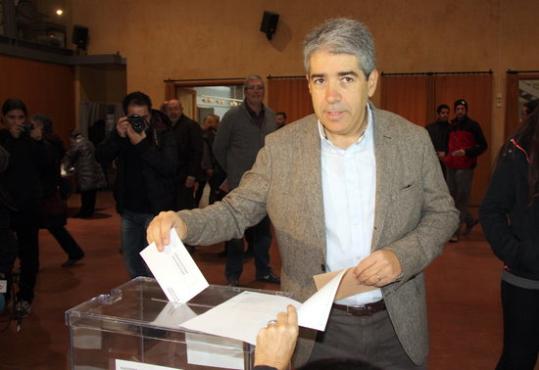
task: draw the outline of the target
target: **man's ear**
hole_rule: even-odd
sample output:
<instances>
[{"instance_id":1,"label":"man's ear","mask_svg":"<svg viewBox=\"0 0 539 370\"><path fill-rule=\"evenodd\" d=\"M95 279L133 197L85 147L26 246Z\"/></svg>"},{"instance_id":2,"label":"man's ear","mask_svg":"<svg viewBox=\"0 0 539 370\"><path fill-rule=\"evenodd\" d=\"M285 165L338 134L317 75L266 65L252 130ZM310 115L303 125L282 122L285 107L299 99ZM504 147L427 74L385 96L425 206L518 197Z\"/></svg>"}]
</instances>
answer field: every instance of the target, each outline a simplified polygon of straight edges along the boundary
<instances>
[{"instance_id":1,"label":"man's ear","mask_svg":"<svg viewBox=\"0 0 539 370\"><path fill-rule=\"evenodd\" d=\"M377 69L374 69L370 74L367 81L368 87L368 96L371 97L373 96L376 90L379 76L379 73Z\"/></svg>"}]
</instances>

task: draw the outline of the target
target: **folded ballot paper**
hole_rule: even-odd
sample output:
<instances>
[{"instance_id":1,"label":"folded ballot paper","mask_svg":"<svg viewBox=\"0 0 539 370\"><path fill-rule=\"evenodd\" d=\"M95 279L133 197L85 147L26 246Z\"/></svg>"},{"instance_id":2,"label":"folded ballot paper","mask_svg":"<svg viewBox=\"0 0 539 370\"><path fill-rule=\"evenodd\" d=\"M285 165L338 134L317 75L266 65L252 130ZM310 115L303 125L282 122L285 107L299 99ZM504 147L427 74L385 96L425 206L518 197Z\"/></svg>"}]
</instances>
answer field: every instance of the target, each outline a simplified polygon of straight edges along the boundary
<instances>
[{"instance_id":1,"label":"folded ballot paper","mask_svg":"<svg viewBox=\"0 0 539 370\"><path fill-rule=\"evenodd\" d=\"M193 331L235 339L256 345L256 337L259 330L276 317L279 312L286 311L286 307L290 304L296 307L298 311L298 322L300 326L321 331L325 330L331 308L339 289L342 280L347 271L346 269L332 274L330 279L318 279L318 291L303 303L284 296L245 291L200 315L194 317L186 321L178 323L180 327ZM141 255L154 275L167 297L172 302L185 303L208 287L208 283L173 228L170 237L170 244L165 247L163 252L159 252L153 243L142 251ZM356 287L344 289L350 294L358 288Z\"/></svg>"}]
</instances>

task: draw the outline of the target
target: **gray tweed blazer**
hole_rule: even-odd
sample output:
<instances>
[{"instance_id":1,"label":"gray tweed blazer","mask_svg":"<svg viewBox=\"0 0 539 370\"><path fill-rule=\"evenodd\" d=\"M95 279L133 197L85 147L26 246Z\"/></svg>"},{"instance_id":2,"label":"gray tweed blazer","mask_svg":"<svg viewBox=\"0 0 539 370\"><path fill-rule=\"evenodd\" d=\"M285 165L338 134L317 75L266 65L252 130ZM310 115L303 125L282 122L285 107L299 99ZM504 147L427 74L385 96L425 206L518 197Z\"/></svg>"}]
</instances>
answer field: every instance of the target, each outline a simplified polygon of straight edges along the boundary
<instances>
[{"instance_id":1,"label":"gray tweed blazer","mask_svg":"<svg viewBox=\"0 0 539 370\"><path fill-rule=\"evenodd\" d=\"M382 289L385 302L396 333L406 352L415 363L423 363L427 357L428 343L425 292L423 269L441 253L444 244L456 229L458 222L458 215L442 175L438 160L426 130L390 112L374 109L374 132L377 182L372 250L386 248L395 252L403 268L403 277ZM316 291L312 276L321 273L325 262L326 244L321 178L321 147L316 116L310 115L267 136L265 146L260 150L255 164L243 177L239 186L220 202L203 209L178 212L189 228L185 242L194 245L207 245L234 238L241 238L245 229L257 223L268 213L274 226L282 262L281 278L283 290L292 293L296 299L304 300ZM299 365L308 359L313 343L315 332L302 330L296 353L295 364Z\"/></svg>"}]
</instances>

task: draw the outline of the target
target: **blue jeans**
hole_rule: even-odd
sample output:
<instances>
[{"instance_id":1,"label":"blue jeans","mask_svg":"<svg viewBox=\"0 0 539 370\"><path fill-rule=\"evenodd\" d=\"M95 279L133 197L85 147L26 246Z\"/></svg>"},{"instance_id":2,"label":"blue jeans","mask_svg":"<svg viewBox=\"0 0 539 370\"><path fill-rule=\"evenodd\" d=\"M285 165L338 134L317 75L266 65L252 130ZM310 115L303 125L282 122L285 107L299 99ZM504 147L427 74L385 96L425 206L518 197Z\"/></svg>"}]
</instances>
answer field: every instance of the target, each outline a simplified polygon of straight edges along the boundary
<instances>
[{"instance_id":1,"label":"blue jeans","mask_svg":"<svg viewBox=\"0 0 539 370\"><path fill-rule=\"evenodd\" d=\"M139 276L146 276L151 277L153 276L139 253L147 246L146 233L147 227L154 216L153 214L141 213L125 210L121 215L122 248L124 260L131 278Z\"/></svg>"}]
</instances>

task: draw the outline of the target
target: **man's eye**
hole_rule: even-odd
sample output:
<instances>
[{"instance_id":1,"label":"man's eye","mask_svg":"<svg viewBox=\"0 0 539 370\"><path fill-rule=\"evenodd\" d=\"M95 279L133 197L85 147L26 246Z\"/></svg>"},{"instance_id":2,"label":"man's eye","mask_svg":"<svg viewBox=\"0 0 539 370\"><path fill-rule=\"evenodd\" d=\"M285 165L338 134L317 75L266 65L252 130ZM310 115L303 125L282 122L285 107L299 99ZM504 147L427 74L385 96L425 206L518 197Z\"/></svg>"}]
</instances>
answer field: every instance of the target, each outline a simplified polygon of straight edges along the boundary
<instances>
[{"instance_id":1,"label":"man's eye","mask_svg":"<svg viewBox=\"0 0 539 370\"><path fill-rule=\"evenodd\" d=\"M326 81L322 78L316 78L314 79L313 80L313 84L317 85L321 85Z\"/></svg>"},{"instance_id":2,"label":"man's eye","mask_svg":"<svg viewBox=\"0 0 539 370\"><path fill-rule=\"evenodd\" d=\"M354 78L350 76L343 76L341 79L342 82L346 83L350 83L354 81Z\"/></svg>"}]
</instances>

